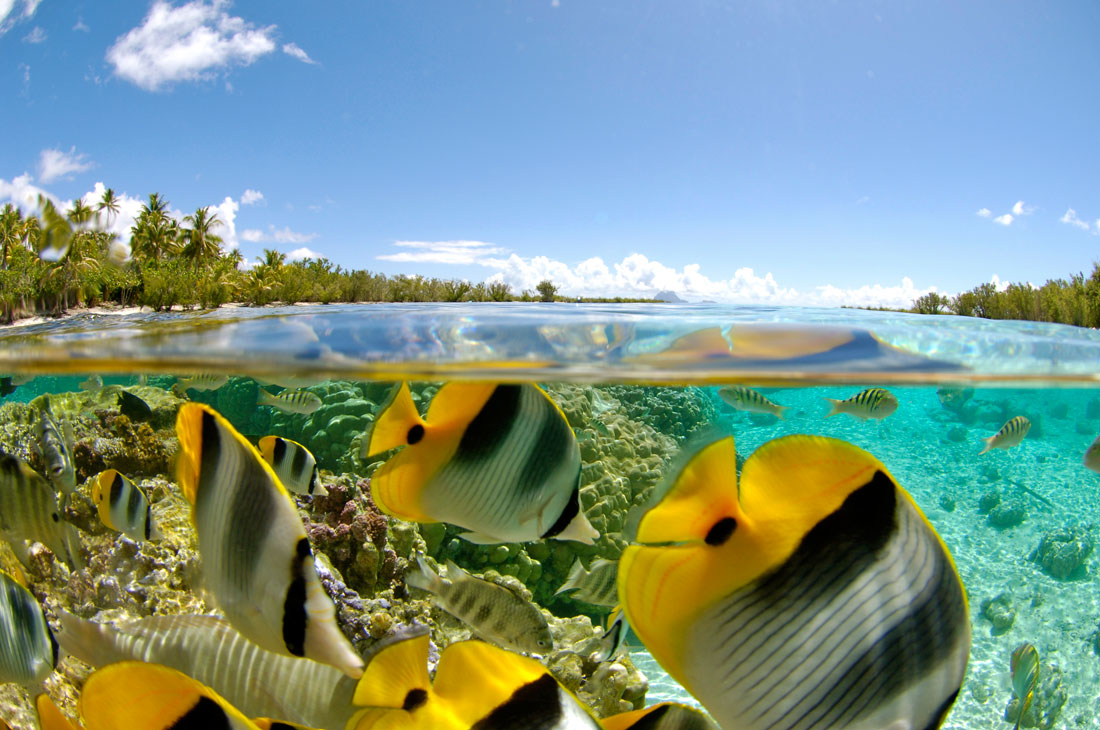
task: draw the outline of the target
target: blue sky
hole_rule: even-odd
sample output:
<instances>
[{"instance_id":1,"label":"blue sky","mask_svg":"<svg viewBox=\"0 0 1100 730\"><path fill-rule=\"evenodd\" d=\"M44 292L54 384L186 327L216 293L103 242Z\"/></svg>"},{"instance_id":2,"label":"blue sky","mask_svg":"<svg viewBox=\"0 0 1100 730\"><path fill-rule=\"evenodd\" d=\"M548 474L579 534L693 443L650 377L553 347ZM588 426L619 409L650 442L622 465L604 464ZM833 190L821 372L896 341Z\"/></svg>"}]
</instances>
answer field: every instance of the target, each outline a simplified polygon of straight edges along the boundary
<instances>
[{"instance_id":1,"label":"blue sky","mask_svg":"<svg viewBox=\"0 0 1100 730\"><path fill-rule=\"evenodd\" d=\"M150 192L162 192L181 215L216 205L224 238L251 259L267 248L323 256L346 267L455 278L504 280L519 290L549 276L567 293L646 295L671 288L687 298L779 303L904 305L930 288L951 294L989 280L1035 282L1089 270L1100 255L1100 95L1100 6L1092 2L719 2L715 0L392 1L331 3L0 0L0 83L6 103L0 161L0 202L26 203L28 194L44 191L63 202L112 186L133 213Z\"/></svg>"}]
</instances>

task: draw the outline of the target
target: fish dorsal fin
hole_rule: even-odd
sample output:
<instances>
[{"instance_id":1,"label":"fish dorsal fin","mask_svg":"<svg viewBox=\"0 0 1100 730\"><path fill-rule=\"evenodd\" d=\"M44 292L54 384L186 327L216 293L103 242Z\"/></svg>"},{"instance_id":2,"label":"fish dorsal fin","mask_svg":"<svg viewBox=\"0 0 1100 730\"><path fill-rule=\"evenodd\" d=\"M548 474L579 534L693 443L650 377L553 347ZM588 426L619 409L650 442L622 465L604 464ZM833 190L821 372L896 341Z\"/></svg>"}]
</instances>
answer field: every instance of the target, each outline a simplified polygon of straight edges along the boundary
<instances>
[{"instance_id":1,"label":"fish dorsal fin","mask_svg":"<svg viewBox=\"0 0 1100 730\"><path fill-rule=\"evenodd\" d=\"M35 705L41 730L77 730L78 726L60 711L50 697L44 693L35 697Z\"/></svg>"},{"instance_id":2,"label":"fish dorsal fin","mask_svg":"<svg viewBox=\"0 0 1100 730\"><path fill-rule=\"evenodd\" d=\"M371 659L357 685L352 701L356 706L395 709L408 709L411 704L422 704L431 698L432 687L427 668L430 637L427 633L399 641L384 648Z\"/></svg>"},{"instance_id":3,"label":"fish dorsal fin","mask_svg":"<svg viewBox=\"0 0 1100 730\"><path fill-rule=\"evenodd\" d=\"M418 424L424 427L424 422L420 415L412 398L407 382L401 382L380 406L368 436L368 446L363 452L363 457L370 457L408 444L409 429Z\"/></svg>"},{"instance_id":4,"label":"fish dorsal fin","mask_svg":"<svg viewBox=\"0 0 1100 730\"><path fill-rule=\"evenodd\" d=\"M270 463L274 461L274 449L277 437L272 435L261 437L258 443L258 448L264 459Z\"/></svg>"},{"instance_id":5,"label":"fish dorsal fin","mask_svg":"<svg viewBox=\"0 0 1100 730\"><path fill-rule=\"evenodd\" d=\"M130 730L166 730L172 728L226 727L235 730L256 730L256 726L225 700L208 687L173 669L160 665L128 661L110 665L92 674L84 685L80 701L80 712L87 730L114 730L121 727Z\"/></svg>"},{"instance_id":6,"label":"fish dorsal fin","mask_svg":"<svg viewBox=\"0 0 1100 730\"><path fill-rule=\"evenodd\" d=\"M108 469L97 476L92 488L92 494L93 502L98 505L109 497L112 484L119 473L116 469Z\"/></svg>"},{"instance_id":7,"label":"fish dorsal fin","mask_svg":"<svg viewBox=\"0 0 1100 730\"><path fill-rule=\"evenodd\" d=\"M468 640L449 645L442 654L435 677L434 688L438 697L445 702L457 718L472 724L509 699L517 689L547 674L547 669L537 661L477 640ZM475 686L478 691L470 691Z\"/></svg>"}]
</instances>

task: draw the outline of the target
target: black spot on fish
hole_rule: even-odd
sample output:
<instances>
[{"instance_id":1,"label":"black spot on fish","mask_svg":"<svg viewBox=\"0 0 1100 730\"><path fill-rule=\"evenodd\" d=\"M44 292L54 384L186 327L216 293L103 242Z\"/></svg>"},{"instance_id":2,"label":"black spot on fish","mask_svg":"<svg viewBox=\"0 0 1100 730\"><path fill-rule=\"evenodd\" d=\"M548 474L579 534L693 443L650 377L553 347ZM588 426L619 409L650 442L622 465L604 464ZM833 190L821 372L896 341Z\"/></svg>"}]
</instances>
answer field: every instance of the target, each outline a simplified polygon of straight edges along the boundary
<instances>
[{"instance_id":1,"label":"black spot on fish","mask_svg":"<svg viewBox=\"0 0 1100 730\"><path fill-rule=\"evenodd\" d=\"M457 608L458 611L461 615L466 616L470 615L476 605L477 599L476 595L468 595Z\"/></svg>"},{"instance_id":2,"label":"black spot on fish","mask_svg":"<svg viewBox=\"0 0 1100 730\"><path fill-rule=\"evenodd\" d=\"M59 513L53 512L55 513L51 513L51 518L54 523L60 522L60 518L58 514Z\"/></svg>"},{"instance_id":3,"label":"black spot on fish","mask_svg":"<svg viewBox=\"0 0 1100 730\"><path fill-rule=\"evenodd\" d=\"M547 532L540 536L543 539L551 538L563 532L580 512L579 497L579 488L580 474L578 469L577 481L578 485L574 489L564 510Z\"/></svg>"},{"instance_id":4,"label":"black spot on fish","mask_svg":"<svg viewBox=\"0 0 1100 730\"><path fill-rule=\"evenodd\" d=\"M281 463L285 456L287 445L284 439L278 438L274 439L273 456L273 461L277 464Z\"/></svg>"},{"instance_id":5,"label":"black spot on fish","mask_svg":"<svg viewBox=\"0 0 1100 730\"><path fill-rule=\"evenodd\" d=\"M318 477L318 471L315 465L311 471L309 483L307 489L309 495L313 495L315 491L317 485Z\"/></svg>"},{"instance_id":6,"label":"black spot on fish","mask_svg":"<svg viewBox=\"0 0 1100 730\"><path fill-rule=\"evenodd\" d=\"M111 506L118 504L121 499L122 494L123 482L121 474L116 472L115 478L112 480L109 495L109 503Z\"/></svg>"},{"instance_id":7,"label":"black spot on fish","mask_svg":"<svg viewBox=\"0 0 1100 730\"><path fill-rule=\"evenodd\" d=\"M737 526L736 520L731 517L723 517L712 526L705 537L705 544L712 546L719 546L724 544L733 534Z\"/></svg>"},{"instance_id":8,"label":"black spot on fish","mask_svg":"<svg viewBox=\"0 0 1100 730\"><path fill-rule=\"evenodd\" d=\"M952 693L939 708L932 721L924 730L936 730L941 727L951 707L958 697L959 689Z\"/></svg>"},{"instance_id":9,"label":"black spot on fish","mask_svg":"<svg viewBox=\"0 0 1100 730\"><path fill-rule=\"evenodd\" d=\"M407 436L407 443L410 445L414 445L422 439L425 433L424 425L417 424L409 429Z\"/></svg>"},{"instance_id":10,"label":"black spot on fish","mask_svg":"<svg viewBox=\"0 0 1100 730\"><path fill-rule=\"evenodd\" d=\"M558 727L563 718L563 714L557 682L548 674L543 674L540 678L521 687L514 692L511 697L473 725L470 730L507 730L522 728L526 730L547 730Z\"/></svg>"},{"instance_id":11,"label":"black spot on fish","mask_svg":"<svg viewBox=\"0 0 1100 730\"><path fill-rule=\"evenodd\" d=\"M427 702L428 697L427 690L420 688L414 688L407 693L402 704L402 709L406 711L411 712L422 706Z\"/></svg>"},{"instance_id":12,"label":"black spot on fish","mask_svg":"<svg viewBox=\"0 0 1100 730\"><path fill-rule=\"evenodd\" d=\"M283 640L288 652L295 656L304 656L304 644L308 618L306 610L306 581L304 560L312 554L307 538L301 538L296 545L296 556L292 566L292 580L288 588L284 605L283 618Z\"/></svg>"},{"instance_id":13,"label":"black spot on fish","mask_svg":"<svg viewBox=\"0 0 1100 730\"><path fill-rule=\"evenodd\" d=\"M269 730L299 730L295 726L284 722L274 721L269 725Z\"/></svg>"},{"instance_id":14,"label":"black spot on fish","mask_svg":"<svg viewBox=\"0 0 1100 730\"><path fill-rule=\"evenodd\" d=\"M633 724L629 726L629 730L658 730L663 727L662 720L668 713L671 709L673 705L662 705L655 708Z\"/></svg>"},{"instance_id":15,"label":"black spot on fish","mask_svg":"<svg viewBox=\"0 0 1100 730\"><path fill-rule=\"evenodd\" d=\"M203 696L183 715L167 728L167 730L230 730L231 724L224 710L213 700L207 697Z\"/></svg>"}]
</instances>

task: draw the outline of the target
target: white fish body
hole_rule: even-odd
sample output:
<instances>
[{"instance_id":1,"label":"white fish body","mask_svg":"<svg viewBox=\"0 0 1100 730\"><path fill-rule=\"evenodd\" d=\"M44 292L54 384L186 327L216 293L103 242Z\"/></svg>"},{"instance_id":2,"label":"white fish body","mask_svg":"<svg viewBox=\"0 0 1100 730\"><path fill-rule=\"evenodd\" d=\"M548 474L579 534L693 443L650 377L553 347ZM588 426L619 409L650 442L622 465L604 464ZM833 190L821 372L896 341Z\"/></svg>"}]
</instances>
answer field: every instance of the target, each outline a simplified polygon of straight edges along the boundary
<instances>
[{"instance_id":1,"label":"white fish body","mask_svg":"<svg viewBox=\"0 0 1100 730\"><path fill-rule=\"evenodd\" d=\"M30 591L6 573L0 571L0 683L11 682L26 685L34 685L44 680L52 671L58 660L58 648L49 629L42 607Z\"/></svg>"},{"instance_id":2,"label":"white fish body","mask_svg":"<svg viewBox=\"0 0 1100 730\"><path fill-rule=\"evenodd\" d=\"M39 454L46 466L46 474L51 483L63 494L65 505L75 488L76 478L72 454L72 445L73 439L71 426L67 420L63 431L50 412L49 400L47 397L39 410L37 430L38 435L36 447Z\"/></svg>"},{"instance_id":3,"label":"white fish body","mask_svg":"<svg viewBox=\"0 0 1100 730\"><path fill-rule=\"evenodd\" d=\"M1023 416L1016 416L1007 421L994 435L983 440L985 446L979 455L984 454L993 449L1009 449L1021 443L1029 431L1031 425L1030 420Z\"/></svg>"},{"instance_id":4,"label":"white fish body","mask_svg":"<svg viewBox=\"0 0 1100 730\"><path fill-rule=\"evenodd\" d=\"M105 525L128 536L134 540L159 541L162 536L153 517L151 506L144 492L134 483L116 470L111 469L102 473L97 477L92 489L92 498L97 507L99 516Z\"/></svg>"},{"instance_id":5,"label":"white fish body","mask_svg":"<svg viewBox=\"0 0 1100 730\"><path fill-rule=\"evenodd\" d=\"M27 541L39 541L47 547L59 558L75 570L84 566L76 527L62 519L54 490L43 478L22 461L10 455L0 454L0 533L9 541L20 560L26 563L28 552Z\"/></svg>"},{"instance_id":6,"label":"white fish body","mask_svg":"<svg viewBox=\"0 0 1100 730\"><path fill-rule=\"evenodd\" d=\"M781 406L773 402L756 390L743 386L726 386L718 389L718 395L725 403L738 410L753 413L773 415L781 419L788 406Z\"/></svg>"},{"instance_id":7,"label":"white fish body","mask_svg":"<svg viewBox=\"0 0 1100 730\"><path fill-rule=\"evenodd\" d=\"M263 457L272 467L276 474L289 491L299 494L318 496L327 495L327 491L321 483L315 458L305 446L292 440L276 436L267 436L260 439L258 446Z\"/></svg>"},{"instance_id":8,"label":"white fish body","mask_svg":"<svg viewBox=\"0 0 1100 730\"><path fill-rule=\"evenodd\" d=\"M176 384L181 391L192 390L203 391L216 390L227 384L228 380L228 376L223 374L201 374L188 377L178 381Z\"/></svg>"},{"instance_id":9,"label":"white fish body","mask_svg":"<svg viewBox=\"0 0 1100 730\"><path fill-rule=\"evenodd\" d=\"M258 392L257 404L274 407L286 412L304 415L310 414L318 410L322 404L320 397L315 394L305 390L285 391L276 394L272 394L261 388Z\"/></svg>"},{"instance_id":10,"label":"white fish body","mask_svg":"<svg viewBox=\"0 0 1100 730\"><path fill-rule=\"evenodd\" d=\"M573 591L572 597L590 604L611 607L618 604L617 581L618 562L601 558L593 561L591 569L586 570L580 560L576 560L570 571L567 581L555 593L559 594L568 591Z\"/></svg>"},{"instance_id":11,"label":"white fish body","mask_svg":"<svg viewBox=\"0 0 1100 730\"><path fill-rule=\"evenodd\" d=\"M1085 453L1083 462L1086 467L1095 472L1100 473L1100 436L1098 436L1088 448Z\"/></svg>"}]
</instances>

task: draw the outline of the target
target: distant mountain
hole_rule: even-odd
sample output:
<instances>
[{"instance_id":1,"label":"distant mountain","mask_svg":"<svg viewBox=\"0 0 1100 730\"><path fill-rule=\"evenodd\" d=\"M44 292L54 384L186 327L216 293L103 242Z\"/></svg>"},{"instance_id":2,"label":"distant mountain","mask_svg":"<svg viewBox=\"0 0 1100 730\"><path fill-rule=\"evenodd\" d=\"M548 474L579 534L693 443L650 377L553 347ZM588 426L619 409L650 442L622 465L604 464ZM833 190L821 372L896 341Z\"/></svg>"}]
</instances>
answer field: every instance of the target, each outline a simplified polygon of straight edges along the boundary
<instances>
[{"instance_id":1,"label":"distant mountain","mask_svg":"<svg viewBox=\"0 0 1100 730\"><path fill-rule=\"evenodd\" d=\"M671 291L659 291L654 297L655 301L670 303L683 303L686 301L678 297L676 293Z\"/></svg>"}]
</instances>

